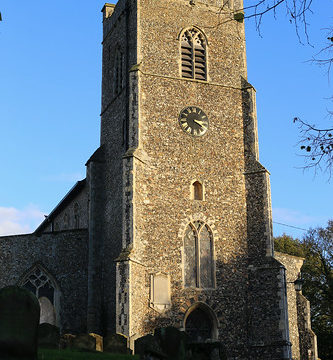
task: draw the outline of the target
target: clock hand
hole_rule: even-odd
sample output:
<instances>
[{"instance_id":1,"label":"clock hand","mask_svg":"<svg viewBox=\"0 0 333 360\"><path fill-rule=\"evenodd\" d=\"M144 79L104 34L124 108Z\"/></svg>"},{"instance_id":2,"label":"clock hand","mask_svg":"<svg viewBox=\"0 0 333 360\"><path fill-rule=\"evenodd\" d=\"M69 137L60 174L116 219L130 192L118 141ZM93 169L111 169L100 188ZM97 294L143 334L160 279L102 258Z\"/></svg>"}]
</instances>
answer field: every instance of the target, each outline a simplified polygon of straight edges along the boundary
<instances>
[{"instance_id":1,"label":"clock hand","mask_svg":"<svg viewBox=\"0 0 333 360\"><path fill-rule=\"evenodd\" d=\"M202 126L203 122L204 121L196 120L195 119L192 121L200 125L201 126Z\"/></svg>"}]
</instances>

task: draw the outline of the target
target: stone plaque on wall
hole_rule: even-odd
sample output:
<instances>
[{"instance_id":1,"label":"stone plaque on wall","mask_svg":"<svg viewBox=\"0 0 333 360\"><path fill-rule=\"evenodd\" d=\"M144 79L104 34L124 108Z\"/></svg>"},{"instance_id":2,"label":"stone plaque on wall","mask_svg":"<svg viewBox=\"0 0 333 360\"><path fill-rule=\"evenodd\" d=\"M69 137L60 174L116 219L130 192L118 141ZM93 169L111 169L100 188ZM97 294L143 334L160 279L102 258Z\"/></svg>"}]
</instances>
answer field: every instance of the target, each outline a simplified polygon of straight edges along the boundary
<instances>
[{"instance_id":1,"label":"stone plaque on wall","mask_svg":"<svg viewBox=\"0 0 333 360\"><path fill-rule=\"evenodd\" d=\"M151 275L150 306L156 310L156 311L161 312L168 310L171 306L170 291L170 280L168 275L163 273L157 273Z\"/></svg>"}]
</instances>

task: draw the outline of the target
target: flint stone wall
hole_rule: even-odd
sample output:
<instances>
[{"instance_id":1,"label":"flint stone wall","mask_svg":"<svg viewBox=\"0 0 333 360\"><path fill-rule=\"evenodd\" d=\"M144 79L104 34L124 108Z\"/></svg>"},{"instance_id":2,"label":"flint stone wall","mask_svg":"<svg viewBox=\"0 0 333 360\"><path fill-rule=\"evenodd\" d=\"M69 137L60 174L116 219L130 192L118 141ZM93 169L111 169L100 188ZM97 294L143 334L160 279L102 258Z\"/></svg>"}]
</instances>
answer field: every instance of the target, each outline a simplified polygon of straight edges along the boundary
<instances>
[{"instance_id":1,"label":"flint stone wall","mask_svg":"<svg viewBox=\"0 0 333 360\"><path fill-rule=\"evenodd\" d=\"M101 210L104 222L103 229L103 236L100 237L101 246L106 265L103 271L104 276L103 311L103 326L104 334L111 334L116 332L116 324L120 323L116 317L116 264L114 260L121 254L123 233L123 190L129 192L128 188L123 189L123 156L128 148L129 79L128 74L131 67L137 63L136 44L136 35L137 13L134 0L125 1L119 0L116 7L109 3L104 10L103 28L102 104L101 115L101 144L104 148L106 161L104 178L105 196L105 206ZM114 79L115 55L118 50L124 55L123 66L123 79L121 88L117 94L114 90L115 78Z\"/></svg>"},{"instance_id":2,"label":"flint stone wall","mask_svg":"<svg viewBox=\"0 0 333 360\"><path fill-rule=\"evenodd\" d=\"M88 234L86 230L76 230L74 231L64 231L56 233L46 233L39 237L33 234L0 237L0 288L11 285L17 285L27 272L36 264L41 264L53 277L57 283L60 293L60 306L59 310L60 324L61 331L70 333L85 332L86 328L87 296L87 256Z\"/></svg>"},{"instance_id":3,"label":"flint stone wall","mask_svg":"<svg viewBox=\"0 0 333 360\"><path fill-rule=\"evenodd\" d=\"M45 232L58 231L78 229L88 229L88 189L86 186L74 199L55 216L52 220L52 224L50 223L44 231ZM75 219L77 215L78 219Z\"/></svg>"},{"instance_id":4,"label":"flint stone wall","mask_svg":"<svg viewBox=\"0 0 333 360\"><path fill-rule=\"evenodd\" d=\"M214 315L214 338L223 340L230 358L246 358L248 338L248 285L254 275L252 270L248 271L249 259L252 266L267 265L265 272L271 281L271 286L266 290L262 307L269 318L265 323L263 341L268 350L258 350L254 358L258 359L288 356L288 341L285 311L283 267L273 259L271 264L265 257L272 255L271 212L268 172L257 161L257 143L255 108L244 104L255 97L247 91L252 87L243 81L246 76L245 45L243 23L226 21L223 28L211 25L221 20L210 7L213 2L170 0L159 2L152 0L128 1L129 8L120 0L115 7L112 17L104 18L102 122L101 141L106 151L106 170L105 184L106 194L104 256L111 261L115 258L116 250L122 251L118 261L126 262L126 266L118 266L117 330L132 338L149 333L158 327L172 326L183 328L187 312L194 304L203 303ZM183 276L184 231L187 225L197 219L208 224L214 236L215 286L210 289L184 287ZM181 69L178 37L182 29L196 25L206 34L208 43L208 81L188 80L181 78ZM210 128L206 135L195 139L183 133L178 124L180 110L189 105L198 106L204 110L210 121ZM161 272L170 276L171 309L161 314L150 306L151 276ZM112 92L115 47L123 50L130 72L123 90L116 97ZM190 185L196 180L201 180L205 190L204 201L195 201L190 198ZM114 276L111 263L104 280L110 284L104 300L109 312L114 296L112 287ZM128 131L128 149L122 139L124 129ZM263 286L254 280L252 285L259 294ZM246 128L246 122L251 114L252 123ZM254 201L253 208L246 207L250 200ZM255 345L259 342L261 334L256 334ZM107 324L112 324L112 317L108 315ZM251 137L247 149L246 144L250 133ZM251 152L247 159L244 155L246 151ZM232 14L223 14L228 20ZM121 219L119 212L120 206L123 210ZM248 171L253 173L248 181ZM277 341L272 345L271 336ZM257 203L261 211L255 211ZM254 221L257 215L261 221Z\"/></svg>"},{"instance_id":5,"label":"flint stone wall","mask_svg":"<svg viewBox=\"0 0 333 360\"><path fill-rule=\"evenodd\" d=\"M315 333L311 330L311 325L310 302L299 292L296 296L297 296L297 309L298 323L300 346L300 359L318 360L317 347L317 339Z\"/></svg>"},{"instance_id":6,"label":"flint stone wall","mask_svg":"<svg viewBox=\"0 0 333 360\"><path fill-rule=\"evenodd\" d=\"M292 346L292 359L300 359L299 328L298 330L297 312L296 293L295 288L293 283L297 278L304 261L304 259L299 257L293 256L279 252L275 252L274 256L278 260L286 267L287 292L288 306L289 327L290 339Z\"/></svg>"}]
</instances>

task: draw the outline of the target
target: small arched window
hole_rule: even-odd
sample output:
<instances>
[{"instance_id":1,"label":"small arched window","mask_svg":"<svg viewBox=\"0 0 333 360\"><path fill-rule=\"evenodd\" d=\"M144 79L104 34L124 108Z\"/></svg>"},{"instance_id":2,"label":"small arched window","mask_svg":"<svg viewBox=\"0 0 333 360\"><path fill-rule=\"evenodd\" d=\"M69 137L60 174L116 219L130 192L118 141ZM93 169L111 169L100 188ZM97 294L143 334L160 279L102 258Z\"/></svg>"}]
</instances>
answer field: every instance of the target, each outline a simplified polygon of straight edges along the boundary
<instances>
[{"instance_id":1,"label":"small arched window","mask_svg":"<svg viewBox=\"0 0 333 360\"><path fill-rule=\"evenodd\" d=\"M191 189L191 196L192 200L203 200L203 185L198 181L196 181L192 184Z\"/></svg>"},{"instance_id":2,"label":"small arched window","mask_svg":"<svg viewBox=\"0 0 333 360\"><path fill-rule=\"evenodd\" d=\"M206 42L205 37L199 30L195 28L184 30L180 37L181 49L181 76L184 78L188 78L200 80L207 80L207 46Z\"/></svg>"},{"instance_id":3,"label":"small arched window","mask_svg":"<svg viewBox=\"0 0 333 360\"><path fill-rule=\"evenodd\" d=\"M114 91L114 96L118 95L121 91L123 87L123 83L124 63L124 56L122 52L119 48L117 48L115 53L114 64L114 85L113 83Z\"/></svg>"},{"instance_id":4,"label":"small arched window","mask_svg":"<svg viewBox=\"0 0 333 360\"><path fill-rule=\"evenodd\" d=\"M189 224L185 230L184 243L184 278L186 287L213 288L214 286L214 273L213 250L213 235L209 226L201 221L196 221Z\"/></svg>"}]
</instances>

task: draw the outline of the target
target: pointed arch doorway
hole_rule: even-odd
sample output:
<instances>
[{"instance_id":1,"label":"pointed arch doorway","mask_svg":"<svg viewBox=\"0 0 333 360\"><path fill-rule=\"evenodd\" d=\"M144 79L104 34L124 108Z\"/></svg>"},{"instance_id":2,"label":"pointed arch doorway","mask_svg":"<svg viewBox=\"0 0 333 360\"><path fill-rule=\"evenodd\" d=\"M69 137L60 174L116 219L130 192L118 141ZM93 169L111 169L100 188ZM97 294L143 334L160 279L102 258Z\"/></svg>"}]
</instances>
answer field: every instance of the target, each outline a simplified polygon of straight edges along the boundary
<instances>
[{"instance_id":1,"label":"pointed arch doorway","mask_svg":"<svg viewBox=\"0 0 333 360\"><path fill-rule=\"evenodd\" d=\"M217 340L217 320L213 310L210 309L210 307L202 303L197 303L192 306L188 310L185 315L184 324L185 331L189 337L191 341L196 342L204 342L209 339Z\"/></svg>"}]
</instances>

